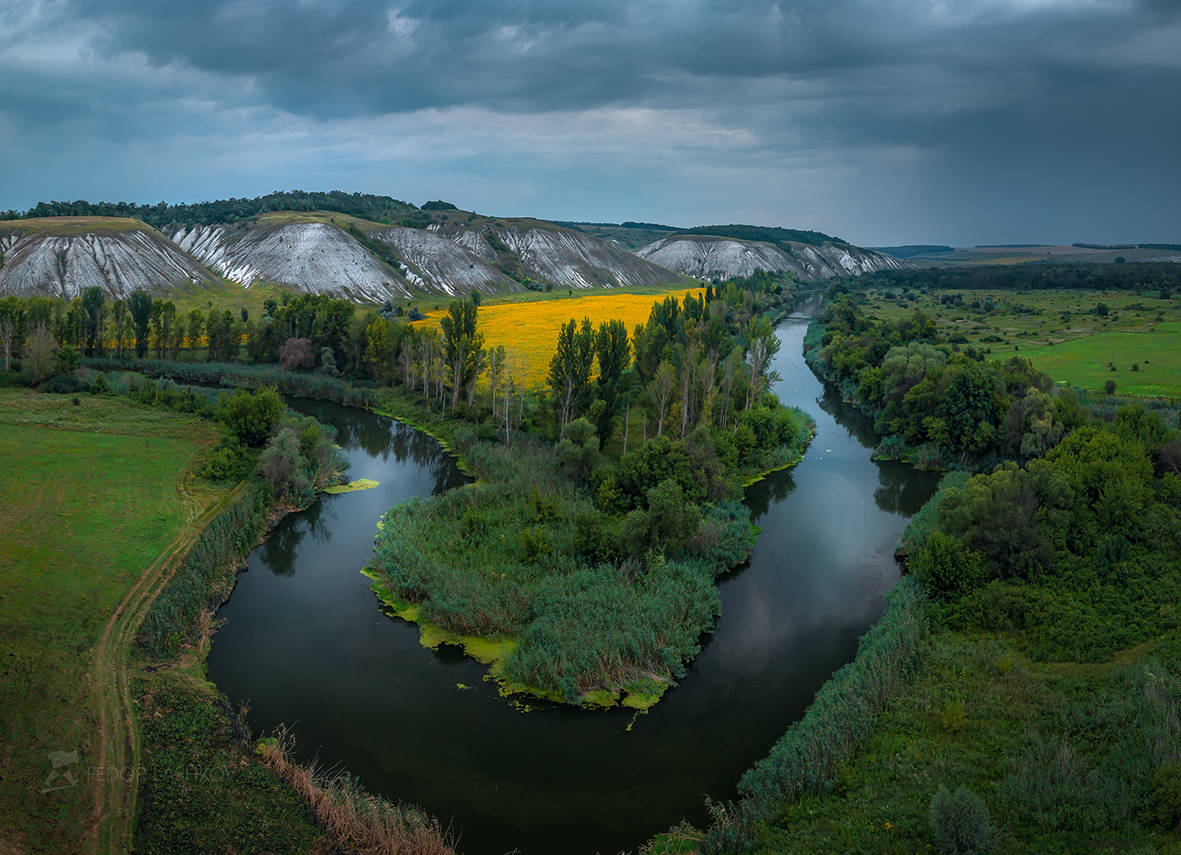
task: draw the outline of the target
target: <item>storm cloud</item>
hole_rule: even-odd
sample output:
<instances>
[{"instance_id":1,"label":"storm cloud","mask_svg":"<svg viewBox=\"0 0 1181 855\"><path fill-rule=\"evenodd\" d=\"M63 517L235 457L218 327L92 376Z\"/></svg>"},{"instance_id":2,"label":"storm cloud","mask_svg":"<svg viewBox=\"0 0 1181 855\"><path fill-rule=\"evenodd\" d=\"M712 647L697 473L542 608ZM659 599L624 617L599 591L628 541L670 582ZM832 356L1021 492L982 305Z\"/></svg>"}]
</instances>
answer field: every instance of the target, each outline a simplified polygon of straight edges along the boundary
<instances>
[{"instance_id":1,"label":"storm cloud","mask_svg":"<svg viewBox=\"0 0 1181 855\"><path fill-rule=\"evenodd\" d=\"M723 0L574 3L551 0L372 3L359 0L173 3L141 0L49 0L35 3L0 2L0 155L6 163L0 208L25 207L48 197L184 201L294 187L380 192L420 202L439 196L480 211L585 220L644 219L686 224L732 220L826 230L860 243L1180 240L1181 7L1162 0L1037 0L770 2Z\"/></svg>"}]
</instances>

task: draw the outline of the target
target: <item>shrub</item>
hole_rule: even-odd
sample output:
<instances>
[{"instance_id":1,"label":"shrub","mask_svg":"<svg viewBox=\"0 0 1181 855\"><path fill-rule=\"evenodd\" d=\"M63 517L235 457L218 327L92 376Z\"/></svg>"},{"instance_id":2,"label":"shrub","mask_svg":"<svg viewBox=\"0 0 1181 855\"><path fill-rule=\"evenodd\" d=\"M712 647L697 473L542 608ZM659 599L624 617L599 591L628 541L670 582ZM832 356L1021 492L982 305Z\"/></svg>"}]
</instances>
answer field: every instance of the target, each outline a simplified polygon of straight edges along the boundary
<instances>
[{"instance_id":1,"label":"shrub","mask_svg":"<svg viewBox=\"0 0 1181 855\"><path fill-rule=\"evenodd\" d=\"M291 371L303 369L310 369L316 363L311 347L310 340L305 338L290 338L279 348L279 358L285 368Z\"/></svg>"},{"instance_id":2,"label":"shrub","mask_svg":"<svg viewBox=\"0 0 1181 855\"><path fill-rule=\"evenodd\" d=\"M219 408L219 418L242 443L256 447L262 446L283 415L286 408L274 387L265 387L254 394L244 390L237 390L223 400Z\"/></svg>"},{"instance_id":3,"label":"shrub","mask_svg":"<svg viewBox=\"0 0 1181 855\"><path fill-rule=\"evenodd\" d=\"M965 548L958 538L935 531L930 533L926 542L910 559L907 569L918 577L932 595L941 596L956 595L970 591L985 584L988 574L980 553Z\"/></svg>"},{"instance_id":4,"label":"shrub","mask_svg":"<svg viewBox=\"0 0 1181 855\"><path fill-rule=\"evenodd\" d=\"M996 845L996 832L991 823L988 810L979 796L963 785L952 792L942 785L932 800L930 810L930 824L940 850L951 855L983 855L992 851Z\"/></svg>"},{"instance_id":5,"label":"shrub","mask_svg":"<svg viewBox=\"0 0 1181 855\"><path fill-rule=\"evenodd\" d=\"M1174 830L1181 829L1181 763L1158 768L1151 776L1149 785L1155 806L1158 820L1166 827Z\"/></svg>"}]
</instances>

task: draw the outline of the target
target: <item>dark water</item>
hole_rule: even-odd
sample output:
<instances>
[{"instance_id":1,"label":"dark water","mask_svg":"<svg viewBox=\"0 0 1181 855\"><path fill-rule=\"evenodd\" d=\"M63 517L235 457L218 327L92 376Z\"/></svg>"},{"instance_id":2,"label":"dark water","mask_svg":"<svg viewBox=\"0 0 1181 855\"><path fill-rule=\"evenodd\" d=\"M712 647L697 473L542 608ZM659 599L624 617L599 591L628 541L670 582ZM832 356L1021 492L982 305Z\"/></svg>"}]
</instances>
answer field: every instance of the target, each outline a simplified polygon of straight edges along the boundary
<instances>
[{"instance_id":1,"label":"dark water","mask_svg":"<svg viewBox=\"0 0 1181 855\"><path fill-rule=\"evenodd\" d=\"M807 319L794 316L780 324L779 396L815 416L818 434L803 462L748 489L747 501L763 530L749 565L721 583L722 618L687 675L647 716L625 710L587 711L554 706L518 713L483 679L486 669L445 646L435 653L419 646L417 628L383 615L360 570L371 553L375 522L394 501L456 487L464 479L434 441L385 418L329 404L300 402L300 408L336 425L352 466L350 477L380 480L376 490L326 497L316 506L283 522L268 542L250 555L250 568L219 615L227 624L215 637L208 664L211 677L232 700L249 699L255 732L291 724L305 758L357 774L372 792L422 805L460 834L459 850L469 855L618 852L685 818L704 824L703 794L731 799L739 777L803 711L825 679L854 655L857 639L880 615L883 595L898 577L892 549L905 521L932 494L938 477L897 464L871 462L872 428L864 417L828 392L802 362L801 347Z\"/></svg>"}]
</instances>

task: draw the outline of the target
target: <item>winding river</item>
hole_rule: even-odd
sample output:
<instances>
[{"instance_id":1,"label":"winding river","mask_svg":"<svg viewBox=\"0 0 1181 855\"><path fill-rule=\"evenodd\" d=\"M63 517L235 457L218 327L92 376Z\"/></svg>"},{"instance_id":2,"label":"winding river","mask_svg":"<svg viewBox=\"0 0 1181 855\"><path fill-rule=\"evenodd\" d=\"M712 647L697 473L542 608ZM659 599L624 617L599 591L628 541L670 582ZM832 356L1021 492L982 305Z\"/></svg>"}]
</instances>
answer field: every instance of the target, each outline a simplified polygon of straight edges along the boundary
<instances>
[{"instance_id":1,"label":"winding river","mask_svg":"<svg viewBox=\"0 0 1181 855\"><path fill-rule=\"evenodd\" d=\"M619 852L684 819L705 825L704 795L732 799L739 777L805 709L824 680L854 655L857 639L879 617L884 595L899 575L892 550L906 519L932 495L939 476L896 463L871 462L872 426L814 376L802 359L802 339L815 303L778 325L782 345L774 366L783 379L774 388L783 402L803 408L817 419L817 435L801 464L750 487L745 498L762 531L748 565L721 581L722 617L683 681L645 716L628 710L590 711L550 705L519 713L483 677L487 670L446 645L434 652L419 646L417 627L384 615L360 570L370 557L376 520L393 502L454 488L466 480L435 441L389 419L333 404L299 401L298 408L338 427L340 443L351 462L350 477L379 480L377 489L325 497L309 510L287 518L249 558L249 569L218 616L226 622L215 638L207 665L212 679L235 702L248 698L255 733L290 724L304 758L358 775L369 790L422 806L450 826L465 855Z\"/></svg>"}]
</instances>

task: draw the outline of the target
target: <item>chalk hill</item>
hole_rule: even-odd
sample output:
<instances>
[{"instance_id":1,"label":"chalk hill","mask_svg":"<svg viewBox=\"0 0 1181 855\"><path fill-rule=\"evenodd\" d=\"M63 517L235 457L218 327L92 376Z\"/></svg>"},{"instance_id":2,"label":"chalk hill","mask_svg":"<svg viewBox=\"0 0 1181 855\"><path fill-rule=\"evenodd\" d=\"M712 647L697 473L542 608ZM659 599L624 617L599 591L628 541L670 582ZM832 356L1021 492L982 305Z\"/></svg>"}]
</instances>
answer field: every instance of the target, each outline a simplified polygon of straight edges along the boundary
<instances>
[{"instance_id":1,"label":"chalk hill","mask_svg":"<svg viewBox=\"0 0 1181 855\"><path fill-rule=\"evenodd\" d=\"M40 204L21 219L0 221L0 293L44 293L72 297L94 285L119 298L138 288L159 293L226 280L248 287L257 282L277 282L299 291L369 302L528 289L650 286L681 281L687 276L707 278L749 275L758 269L791 271L804 281L902 267L907 264L817 232L752 226L707 226L678 231L657 224L560 224L529 218L497 218L466 211L442 201L417 206L387 197L337 193L315 194L293 191L252 199L155 206L81 202ZM299 206L300 210L275 210L281 204Z\"/></svg>"},{"instance_id":2,"label":"chalk hill","mask_svg":"<svg viewBox=\"0 0 1181 855\"><path fill-rule=\"evenodd\" d=\"M74 298L87 288L97 286L113 297L126 297L135 290L165 291L184 286L204 286L217 282L217 276L161 234L138 220L125 218L79 217L54 217L0 222L0 294L36 294Z\"/></svg>"},{"instance_id":3,"label":"chalk hill","mask_svg":"<svg viewBox=\"0 0 1181 855\"><path fill-rule=\"evenodd\" d=\"M887 269L905 268L907 264L884 254L864 249L836 240L807 242L793 240L759 241L707 234L680 234L658 240L638 250L637 255L661 266L685 275L708 279L750 275L757 270L783 270L793 273L802 280L823 280L842 275L857 275Z\"/></svg>"}]
</instances>

